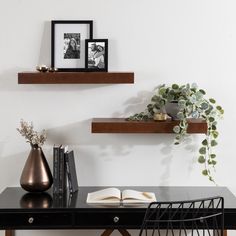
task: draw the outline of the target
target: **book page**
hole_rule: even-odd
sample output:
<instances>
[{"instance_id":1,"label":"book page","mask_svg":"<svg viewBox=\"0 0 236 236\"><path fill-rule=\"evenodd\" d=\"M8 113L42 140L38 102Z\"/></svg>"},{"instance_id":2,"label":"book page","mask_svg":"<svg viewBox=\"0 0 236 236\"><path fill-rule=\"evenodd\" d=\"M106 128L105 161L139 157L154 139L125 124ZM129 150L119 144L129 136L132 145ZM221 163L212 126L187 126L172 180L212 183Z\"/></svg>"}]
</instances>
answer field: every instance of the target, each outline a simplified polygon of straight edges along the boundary
<instances>
[{"instance_id":1,"label":"book page","mask_svg":"<svg viewBox=\"0 0 236 236\"><path fill-rule=\"evenodd\" d=\"M101 190L90 193L88 193L87 199L87 203L115 203L120 202L121 197L121 193L119 189L115 188L108 188Z\"/></svg>"},{"instance_id":2,"label":"book page","mask_svg":"<svg viewBox=\"0 0 236 236\"><path fill-rule=\"evenodd\" d=\"M154 193L150 192L142 192L134 190L124 190L122 193L122 197L123 203L148 203L156 201L156 198Z\"/></svg>"}]
</instances>

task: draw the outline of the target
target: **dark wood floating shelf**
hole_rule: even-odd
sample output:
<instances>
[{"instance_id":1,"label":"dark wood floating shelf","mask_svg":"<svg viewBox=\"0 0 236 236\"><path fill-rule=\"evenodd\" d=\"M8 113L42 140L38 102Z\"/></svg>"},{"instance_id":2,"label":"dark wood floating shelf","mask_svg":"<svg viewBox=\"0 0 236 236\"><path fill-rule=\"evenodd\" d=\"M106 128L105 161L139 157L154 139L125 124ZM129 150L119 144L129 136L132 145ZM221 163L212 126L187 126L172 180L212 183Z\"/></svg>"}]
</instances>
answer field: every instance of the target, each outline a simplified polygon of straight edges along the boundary
<instances>
[{"instance_id":1,"label":"dark wood floating shelf","mask_svg":"<svg viewBox=\"0 0 236 236\"><path fill-rule=\"evenodd\" d=\"M179 123L178 121L174 121L170 120L159 122L161 121L148 120L150 121L128 121L124 118L94 118L92 121L92 125L91 129L92 133L174 133L173 131L173 127ZM189 133L207 133L207 124L204 120L196 119L189 119L188 132Z\"/></svg>"},{"instance_id":2,"label":"dark wood floating shelf","mask_svg":"<svg viewBox=\"0 0 236 236\"><path fill-rule=\"evenodd\" d=\"M130 84L134 83L134 73L132 72L44 72L20 72L22 73L18 73L18 84L119 84L123 83L126 84Z\"/></svg>"}]
</instances>

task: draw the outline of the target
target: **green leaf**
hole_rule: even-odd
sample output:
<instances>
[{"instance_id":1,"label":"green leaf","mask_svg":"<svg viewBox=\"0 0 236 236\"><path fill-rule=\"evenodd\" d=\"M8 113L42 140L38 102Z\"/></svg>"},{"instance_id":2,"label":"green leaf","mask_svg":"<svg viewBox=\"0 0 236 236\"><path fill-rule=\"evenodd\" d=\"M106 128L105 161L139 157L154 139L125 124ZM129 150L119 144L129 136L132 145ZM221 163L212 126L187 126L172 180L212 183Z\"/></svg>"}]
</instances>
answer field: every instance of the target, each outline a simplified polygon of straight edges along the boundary
<instances>
[{"instance_id":1,"label":"green leaf","mask_svg":"<svg viewBox=\"0 0 236 236\"><path fill-rule=\"evenodd\" d=\"M178 112L177 114L177 118L181 120L183 120L185 117L183 112Z\"/></svg>"},{"instance_id":2,"label":"green leaf","mask_svg":"<svg viewBox=\"0 0 236 236\"><path fill-rule=\"evenodd\" d=\"M181 98L178 102L178 105L182 107L184 107L186 105L186 101L182 99Z\"/></svg>"},{"instance_id":3,"label":"green leaf","mask_svg":"<svg viewBox=\"0 0 236 236\"><path fill-rule=\"evenodd\" d=\"M160 98L156 95L154 95L151 99L152 102L157 102L159 99Z\"/></svg>"},{"instance_id":4,"label":"green leaf","mask_svg":"<svg viewBox=\"0 0 236 236\"><path fill-rule=\"evenodd\" d=\"M203 89L199 89L199 93L200 91L204 96L206 93Z\"/></svg>"},{"instance_id":5,"label":"green leaf","mask_svg":"<svg viewBox=\"0 0 236 236\"><path fill-rule=\"evenodd\" d=\"M213 159L216 158L216 154L212 154L209 156Z\"/></svg>"},{"instance_id":6,"label":"green leaf","mask_svg":"<svg viewBox=\"0 0 236 236\"><path fill-rule=\"evenodd\" d=\"M207 146L208 142L207 139L205 139L202 141L202 145Z\"/></svg>"},{"instance_id":7,"label":"green leaf","mask_svg":"<svg viewBox=\"0 0 236 236\"><path fill-rule=\"evenodd\" d=\"M174 125L173 131L176 133L180 133L180 127L176 125L175 127Z\"/></svg>"},{"instance_id":8,"label":"green leaf","mask_svg":"<svg viewBox=\"0 0 236 236\"><path fill-rule=\"evenodd\" d=\"M208 172L205 168L202 172L203 175L206 176L208 175Z\"/></svg>"},{"instance_id":9,"label":"green leaf","mask_svg":"<svg viewBox=\"0 0 236 236\"><path fill-rule=\"evenodd\" d=\"M210 107L209 106L207 102L203 102L202 104L201 102L201 109L206 110Z\"/></svg>"},{"instance_id":10,"label":"green leaf","mask_svg":"<svg viewBox=\"0 0 236 236\"><path fill-rule=\"evenodd\" d=\"M216 102L215 99L211 98L208 100L213 104L217 103Z\"/></svg>"},{"instance_id":11,"label":"green leaf","mask_svg":"<svg viewBox=\"0 0 236 236\"><path fill-rule=\"evenodd\" d=\"M214 160L212 160L212 165L216 165L218 163Z\"/></svg>"},{"instance_id":12,"label":"green leaf","mask_svg":"<svg viewBox=\"0 0 236 236\"><path fill-rule=\"evenodd\" d=\"M212 122L216 121L215 120L214 117L209 117L209 121Z\"/></svg>"},{"instance_id":13,"label":"green leaf","mask_svg":"<svg viewBox=\"0 0 236 236\"><path fill-rule=\"evenodd\" d=\"M199 155L198 162L202 164L205 163L206 159L205 160L204 156L200 156Z\"/></svg>"},{"instance_id":14,"label":"green leaf","mask_svg":"<svg viewBox=\"0 0 236 236\"><path fill-rule=\"evenodd\" d=\"M216 154L211 154L210 156L213 160L216 156Z\"/></svg>"},{"instance_id":15,"label":"green leaf","mask_svg":"<svg viewBox=\"0 0 236 236\"><path fill-rule=\"evenodd\" d=\"M180 135L178 135L174 138L177 140L180 140L181 136L180 138Z\"/></svg>"},{"instance_id":16,"label":"green leaf","mask_svg":"<svg viewBox=\"0 0 236 236\"><path fill-rule=\"evenodd\" d=\"M211 141L211 146L216 146L218 143L214 140Z\"/></svg>"},{"instance_id":17,"label":"green leaf","mask_svg":"<svg viewBox=\"0 0 236 236\"><path fill-rule=\"evenodd\" d=\"M163 87L159 89L159 93L160 95L164 95L166 92L166 88Z\"/></svg>"},{"instance_id":18,"label":"green leaf","mask_svg":"<svg viewBox=\"0 0 236 236\"><path fill-rule=\"evenodd\" d=\"M202 147L199 149L199 153L203 155L206 154L206 148L204 147Z\"/></svg>"},{"instance_id":19,"label":"green leaf","mask_svg":"<svg viewBox=\"0 0 236 236\"><path fill-rule=\"evenodd\" d=\"M214 182L214 179L210 176L209 175L209 180L213 182Z\"/></svg>"},{"instance_id":20,"label":"green leaf","mask_svg":"<svg viewBox=\"0 0 236 236\"><path fill-rule=\"evenodd\" d=\"M172 84L172 89L176 90L180 88L179 87L177 84Z\"/></svg>"},{"instance_id":21,"label":"green leaf","mask_svg":"<svg viewBox=\"0 0 236 236\"><path fill-rule=\"evenodd\" d=\"M144 115L143 118L144 120L148 120L149 119L148 115Z\"/></svg>"},{"instance_id":22,"label":"green leaf","mask_svg":"<svg viewBox=\"0 0 236 236\"><path fill-rule=\"evenodd\" d=\"M211 129L215 131L216 130L217 130L216 126L214 125L212 125Z\"/></svg>"},{"instance_id":23,"label":"green leaf","mask_svg":"<svg viewBox=\"0 0 236 236\"><path fill-rule=\"evenodd\" d=\"M213 129L212 134L215 140L217 138L219 134L218 131L214 130Z\"/></svg>"},{"instance_id":24,"label":"green leaf","mask_svg":"<svg viewBox=\"0 0 236 236\"><path fill-rule=\"evenodd\" d=\"M196 99L199 101L202 99L203 95L200 91L197 91L196 94Z\"/></svg>"},{"instance_id":25,"label":"green leaf","mask_svg":"<svg viewBox=\"0 0 236 236\"><path fill-rule=\"evenodd\" d=\"M209 109L204 112L206 113L204 114L209 115L211 111Z\"/></svg>"}]
</instances>

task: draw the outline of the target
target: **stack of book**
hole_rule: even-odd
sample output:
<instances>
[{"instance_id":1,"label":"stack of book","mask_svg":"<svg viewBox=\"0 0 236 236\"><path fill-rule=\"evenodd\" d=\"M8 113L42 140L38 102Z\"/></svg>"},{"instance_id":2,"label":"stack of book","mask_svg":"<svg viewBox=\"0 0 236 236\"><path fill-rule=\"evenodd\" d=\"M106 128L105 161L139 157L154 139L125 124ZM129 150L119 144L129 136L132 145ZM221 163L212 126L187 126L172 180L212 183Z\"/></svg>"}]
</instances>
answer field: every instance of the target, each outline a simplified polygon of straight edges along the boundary
<instances>
[{"instance_id":1,"label":"stack of book","mask_svg":"<svg viewBox=\"0 0 236 236\"><path fill-rule=\"evenodd\" d=\"M53 150L53 193L56 194L62 194L66 192L67 190L67 186L70 193L72 193L78 191L78 185L76 171L75 165L74 154L73 149L72 151L68 151L68 146L58 145L54 145Z\"/></svg>"}]
</instances>

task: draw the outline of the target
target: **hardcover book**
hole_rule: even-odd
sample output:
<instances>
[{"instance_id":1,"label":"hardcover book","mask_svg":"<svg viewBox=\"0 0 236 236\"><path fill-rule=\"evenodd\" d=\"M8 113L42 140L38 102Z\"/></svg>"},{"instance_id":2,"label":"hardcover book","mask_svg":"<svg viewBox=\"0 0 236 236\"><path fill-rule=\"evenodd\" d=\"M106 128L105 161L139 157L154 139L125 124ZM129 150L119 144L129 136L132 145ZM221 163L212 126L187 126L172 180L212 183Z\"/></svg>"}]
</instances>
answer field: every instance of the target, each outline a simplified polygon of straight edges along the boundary
<instances>
[{"instance_id":1,"label":"hardcover book","mask_svg":"<svg viewBox=\"0 0 236 236\"><path fill-rule=\"evenodd\" d=\"M76 170L75 162L74 157L74 152L72 151L68 152L65 153L66 168L68 180L69 191L72 193L78 191L78 184Z\"/></svg>"},{"instance_id":2,"label":"hardcover book","mask_svg":"<svg viewBox=\"0 0 236 236\"><path fill-rule=\"evenodd\" d=\"M61 146L59 152L59 193L62 193L66 191L67 187L67 178L66 172L65 155L66 151L67 153L68 147L69 146Z\"/></svg>"},{"instance_id":3,"label":"hardcover book","mask_svg":"<svg viewBox=\"0 0 236 236\"><path fill-rule=\"evenodd\" d=\"M155 202L156 200L155 194L151 192L142 192L134 190L125 190L121 191L117 188L107 188L105 189L90 193L88 193L87 199L87 203L104 204L124 203L125 204L148 203Z\"/></svg>"},{"instance_id":4,"label":"hardcover book","mask_svg":"<svg viewBox=\"0 0 236 236\"><path fill-rule=\"evenodd\" d=\"M59 154L60 146L56 145L54 145L53 150L53 193L59 193Z\"/></svg>"}]
</instances>

